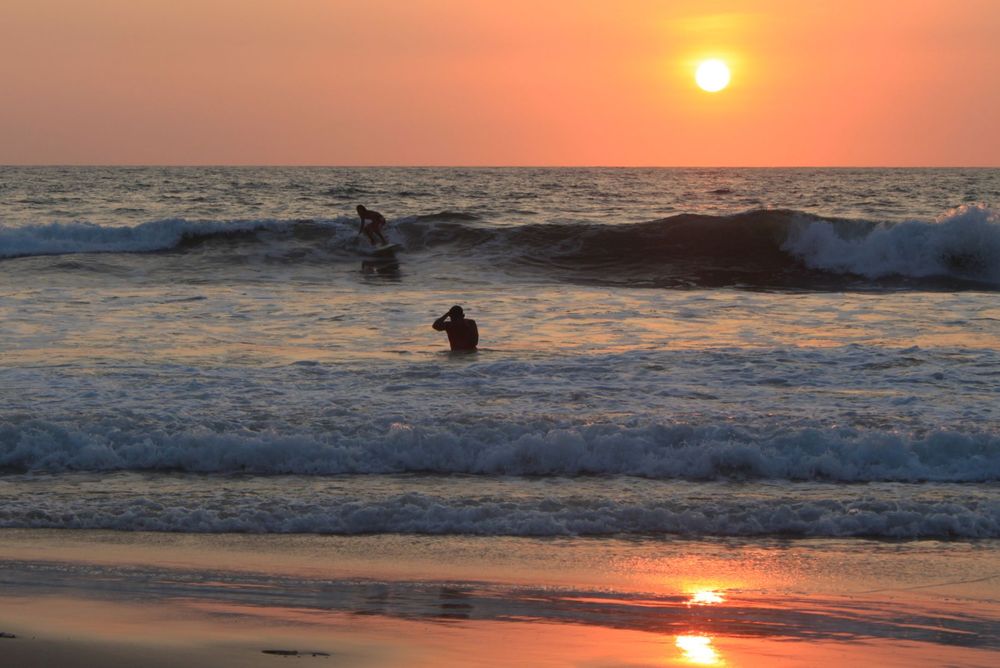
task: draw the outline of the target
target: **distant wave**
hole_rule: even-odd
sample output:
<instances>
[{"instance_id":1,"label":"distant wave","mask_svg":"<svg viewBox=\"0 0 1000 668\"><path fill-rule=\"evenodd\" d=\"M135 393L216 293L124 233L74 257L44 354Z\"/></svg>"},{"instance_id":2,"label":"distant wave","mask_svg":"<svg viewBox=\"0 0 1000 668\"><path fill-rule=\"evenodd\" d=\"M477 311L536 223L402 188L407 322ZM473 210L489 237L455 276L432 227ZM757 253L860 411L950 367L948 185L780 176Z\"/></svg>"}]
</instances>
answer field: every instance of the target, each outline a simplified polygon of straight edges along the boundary
<instances>
[{"instance_id":1,"label":"distant wave","mask_svg":"<svg viewBox=\"0 0 1000 668\"><path fill-rule=\"evenodd\" d=\"M827 219L792 210L757 210L726 216L684 214L637 224L538 223L499 227L463 211L445 211L393 219L389 228L411 254L424 251L449 252L465 261L537 273L572 282L626 285L640 287L709 287L732 286L799 289L839 289L855 287L977 289L1000 287L1000 214L986 205L966 205L948 212L931 222L913 221L894 224L842 219ZM357 219L343 217L324 221L257 220L239 221L158 220L133 227L104 227L87 223L56 223L15 228L0 227L0 258L76 253L132 253L180 249L221 240L274 245L311 239L328 251L350 253L357 245Z\"/></svg>"},{"instance_id":2,"label":"distant wave","mask_svg":"<svg viewBox=\"0 0 1000 668\"><path fill-rule=\"evenodd\" d=\"M488 426L420 427L398 424L383 432L282 433L260 432L219 432L198 424L172 432L125 418L82 428L40 420L0 423L0 468L15 472L149 470L213 473L297 474L309 475L415 473L552 476L627 475L656 479L714 480L725 479L860 482L888 481L983 482L1000 481L1000 436L988 433L940 432L917 438L879 431L812 429L764 432L721 426L653 425L632 427L602 424L554 429L531 428L516 421Z\"/></svg>"},{"instance_id":3,"label":"distant wave","mask_svg":"<svg viewBox=\"0 0 1000 668\"><path fill-rule=\"evenodd\" d=\"M480 219L477 215L467 213L452 211L443 211L431 214L423 214L403 219L403 221L435 222L438 221L475 221Z\"/></svg>"},{"instance_id":4,"label":"distant wave","mask_svg":"<svg viewBox=\"0 0 1000 668\"><path fill-rule=\"evenodd\" d=\"M335 198L352 200L357 197L371 194L370 190L363 186L348 184L330 188L326 190L326 194Z\"/></svg>"}]
</instances>

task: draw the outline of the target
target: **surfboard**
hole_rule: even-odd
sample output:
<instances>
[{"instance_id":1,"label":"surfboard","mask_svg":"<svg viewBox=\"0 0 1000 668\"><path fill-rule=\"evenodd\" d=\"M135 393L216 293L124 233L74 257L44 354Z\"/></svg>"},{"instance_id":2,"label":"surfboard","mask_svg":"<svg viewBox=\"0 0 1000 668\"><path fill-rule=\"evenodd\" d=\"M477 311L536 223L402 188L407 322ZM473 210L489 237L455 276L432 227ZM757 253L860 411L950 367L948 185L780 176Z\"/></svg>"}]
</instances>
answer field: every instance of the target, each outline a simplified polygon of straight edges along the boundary
<instances>
[{"instance_id":1,"label":"surfboard","mask_svg":"<svg viewBox=\"0 0 1000 668\"><path fill-rule=\"evenodd\" d=\"M378 256L391 255L403 247L397 243L390 243L388 244L370 249L370 254Z\"/></svg>"}]
</instances>

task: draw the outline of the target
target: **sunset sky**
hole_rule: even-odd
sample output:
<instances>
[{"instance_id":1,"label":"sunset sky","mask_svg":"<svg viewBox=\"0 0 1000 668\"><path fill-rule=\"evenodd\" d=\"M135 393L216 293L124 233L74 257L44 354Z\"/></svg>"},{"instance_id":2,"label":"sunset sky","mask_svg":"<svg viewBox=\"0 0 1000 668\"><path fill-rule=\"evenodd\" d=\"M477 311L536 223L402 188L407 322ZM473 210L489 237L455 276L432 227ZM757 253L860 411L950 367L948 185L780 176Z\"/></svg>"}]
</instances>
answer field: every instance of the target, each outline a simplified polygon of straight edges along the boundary
<instances>
[{"instance_id":1,"label":"sunset sky","mask_svg":"<svg viewBox=\"0 0 1000 668\"><path fill-rule=\"evenodd\" d=\"M0 164L583 165L803 165L998 166L1000 160L1000 0L732 0L52 0L4 0L0 5ZM707 57L724 59L732 71L731 85L715 94L694 85L695 66Z\"/></svg>"}]
</instances>

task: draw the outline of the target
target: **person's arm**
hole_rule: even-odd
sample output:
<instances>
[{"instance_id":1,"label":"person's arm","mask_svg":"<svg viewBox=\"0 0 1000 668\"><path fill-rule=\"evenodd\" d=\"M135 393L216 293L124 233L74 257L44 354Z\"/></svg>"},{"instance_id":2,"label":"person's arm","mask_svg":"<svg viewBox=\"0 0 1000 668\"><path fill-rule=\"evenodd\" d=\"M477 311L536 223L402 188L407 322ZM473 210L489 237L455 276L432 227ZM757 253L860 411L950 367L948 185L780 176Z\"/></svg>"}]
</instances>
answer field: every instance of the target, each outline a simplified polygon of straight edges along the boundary
<instances>
[{"instance_id":1,"label":"person's arm","mask_svg":"<svg viewBox=\"0 0 1000 668\"><path fill-rule=\"evenodd\" d=\"M450 316L451 312L450 311L437 319L432 325L433 329L437 331L445 331L446 327L445 320Z\"/></svg>"}]
</instances>

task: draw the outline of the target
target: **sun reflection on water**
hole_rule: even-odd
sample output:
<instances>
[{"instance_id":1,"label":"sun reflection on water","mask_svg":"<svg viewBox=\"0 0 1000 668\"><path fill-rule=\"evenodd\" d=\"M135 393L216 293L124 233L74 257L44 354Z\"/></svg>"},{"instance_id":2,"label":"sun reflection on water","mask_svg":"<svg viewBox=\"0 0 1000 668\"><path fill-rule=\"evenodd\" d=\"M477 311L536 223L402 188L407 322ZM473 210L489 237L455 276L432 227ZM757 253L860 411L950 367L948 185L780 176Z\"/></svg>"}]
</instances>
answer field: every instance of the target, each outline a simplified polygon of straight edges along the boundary
<instances>
[{"instance_id":1,"label":"sun reflection on water","mask_svg":"<svg viewBox=\"0 0 1000 668\"><path fill-rule=\"evenodd\" d=\"M723 603L725 600L721 593L715 590L707 589L703 590L697 590L690 593L690 598L687 605L710 605Z\"/></svg>"},{"instance_id":2,"label":"sun reflection on water","mask_svg":"<svg viewBox=\"0 0 1000 668\"><path fill-rule=\"evenodd\" d=\"M700 665L719 665L722 663L720 655L712 645L712 640L709 636L689 635L675 636L675 644L682 652L684 660Z\"/></svg>"},{"instance_id":3,"label":"sun reflection on water","mask_svg":"<svg viewBox=\"0 0 1000 668\"><path fill-rule=\"evenodd\" d=\"M689 663L700 665L720 665L724 663L719 653L713 646L711 637L703 634L675 635L675 646L681 650L683 660ZM702 586L687 588L688 601L687 606L708 606L721 604L725 602L725 598L719 588Z\"/></svg>"}]
</instances>

